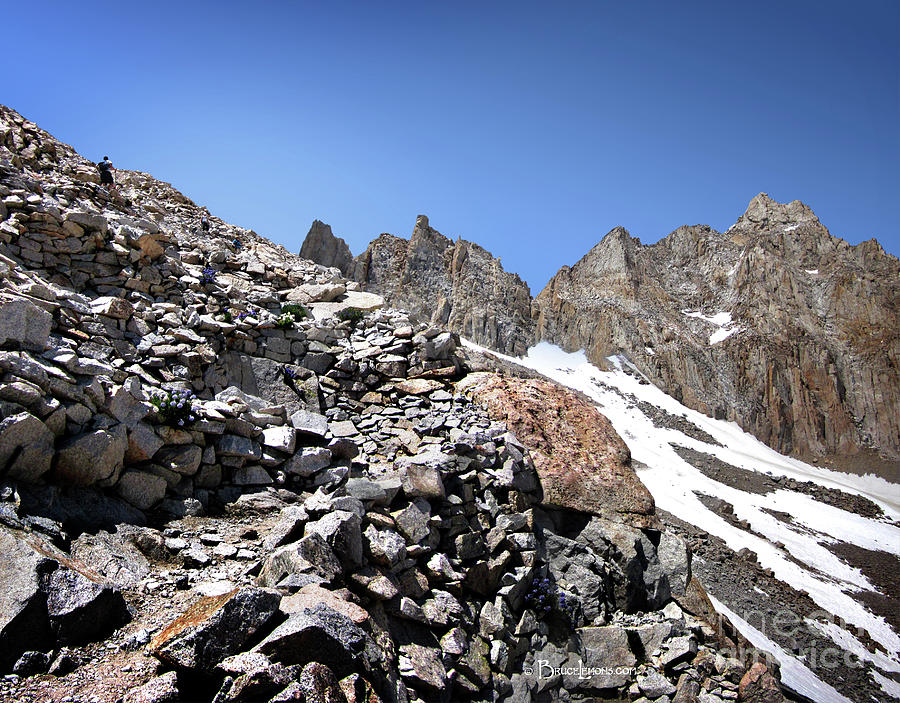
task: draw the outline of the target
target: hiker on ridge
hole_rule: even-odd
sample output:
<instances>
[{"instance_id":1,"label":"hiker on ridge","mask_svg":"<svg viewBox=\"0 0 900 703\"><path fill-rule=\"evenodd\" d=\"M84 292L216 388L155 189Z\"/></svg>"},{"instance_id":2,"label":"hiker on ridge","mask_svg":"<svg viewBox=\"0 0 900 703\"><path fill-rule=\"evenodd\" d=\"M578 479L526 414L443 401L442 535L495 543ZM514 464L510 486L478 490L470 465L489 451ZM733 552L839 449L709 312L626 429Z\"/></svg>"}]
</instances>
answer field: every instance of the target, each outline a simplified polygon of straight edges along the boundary
<instances>
[{"instance_id":1,"label":"hiker on ridge","mask_svg":"<svg viewBox=\"0 0 900 703\"><path fill-rule=\"evenodd\" d=\"M200 222L202 231L208 233L210 230L210 222L208 214L204 213L201 216Z\"/></svg>"},{"instance_id":2,"label":"hiker on ridge","mask_svg":"<svg viewBox=\"0 0 900 703\"><path fill-rule=\"evenodd\" d=\"M98 169L100 173L100 181L102 186L108 186L117 193L119 192L113 176L115 169L110 161L108 156L104 156L102 161L98 164Z\"/></svg>"}]
</instances>

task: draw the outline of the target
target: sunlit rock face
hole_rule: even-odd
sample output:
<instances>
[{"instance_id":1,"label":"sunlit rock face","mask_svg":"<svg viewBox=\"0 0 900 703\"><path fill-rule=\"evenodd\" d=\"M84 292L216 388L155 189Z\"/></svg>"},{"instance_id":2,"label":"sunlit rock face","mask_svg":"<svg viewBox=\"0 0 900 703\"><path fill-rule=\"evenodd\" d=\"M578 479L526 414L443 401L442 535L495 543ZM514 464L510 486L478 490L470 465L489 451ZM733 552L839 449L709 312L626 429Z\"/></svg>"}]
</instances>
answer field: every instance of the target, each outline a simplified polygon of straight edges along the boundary
<instances>
[{"instance_id":1,"label":"sunlit rock face","mask_svg":"<svg viewBox=\"0 0 900 703\"><path fill-rule=\"evenodd\" d=\"M900 454L900 294L900 263L873 240L853 246L831 235L809 208L798 201L784 205L760 193L733 226L723 233L706 226L682 226L654 245L643 245L621 228L614 229L572 267L562 267L535 300L536 335L572 351L584 348L592 361L601 365L610 354L623 353L653 382L690 407L735 422L781 452L802 455L855 455L870 447L895 460Z\"/></svg>"},{"instance_id":2,"label":"sunlit rock face","mask_svg":"<svg viewBox=\"0 0 900 703\"><path fill-rule=\"evenodd\" d=\"M384 296L388 304L410 311L414 318L446 328L478 343L508 354L522 355L534 340L531 313L531 297L529 287L515 274L504 271L501 262L480 246L461 239L453 241L431 227L427 216L419 215L410 240L384 233L371 242L365 251L348 264L343 251L346 245L332 234L329 226L314 222L301 250L301 255L328 266L336 266L367 290Z\"/></svg>"}]
</instances>

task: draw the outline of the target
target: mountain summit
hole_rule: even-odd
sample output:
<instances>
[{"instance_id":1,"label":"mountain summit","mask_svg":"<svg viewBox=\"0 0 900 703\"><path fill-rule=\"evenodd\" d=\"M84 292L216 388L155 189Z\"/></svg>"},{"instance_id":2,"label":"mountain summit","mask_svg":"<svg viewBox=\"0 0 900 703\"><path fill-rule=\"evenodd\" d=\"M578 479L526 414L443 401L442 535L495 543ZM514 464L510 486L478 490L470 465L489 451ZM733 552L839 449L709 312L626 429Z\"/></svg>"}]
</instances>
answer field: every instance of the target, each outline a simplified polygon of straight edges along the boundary
<instances>
[{"instance_id":1,"label":"mountain summit","mask_svg":"<svg viewBox=\"0 0 900 703\"><path fill-rule=\"evenodd\" d=\"M870 447L892 458L900 457L900 297L897 289L900 263L872 241L853 246L832 236L808 207L798 201L781 205L763 193L753 198L744 214L724 234L705 226L681 227L653 245L643 245L616 228L574 266L561 269L536 298L537 336L571 350L586 349L589 359L601 365L610 354L625 354L648 378L690 407L734 421L781 452L805 455L856 455Z\"/></svg>"},{"instance_id":2,"label":"mountain summit","mask_svg":"<svg viewBox=\"0 0 900 703\"><path fill-rule=\"evenodd\" d=\"M383 233L350 265L338 239L316 221L304 244L303 255L347 271L362 287L489 348L516 355L537 341L549 341L569 351L585 349L590 361L602 366L610 355L623 354L654 383L693 409L734 421L779 451L802 456L840 456L848 465L877 470L891 470L877 457L900 458L900 338L900 263L873 240L853 246L831 235L809 207L798 200L782 205L760 192L726 233L702 225L680 227L655 244L643 245L620 226L612 230L576 264L562 267L532 302L526 285L482 248L464 240L453 242L431 228L426 217L420 216L409 241Z\"/></svg>"}]
</instances>

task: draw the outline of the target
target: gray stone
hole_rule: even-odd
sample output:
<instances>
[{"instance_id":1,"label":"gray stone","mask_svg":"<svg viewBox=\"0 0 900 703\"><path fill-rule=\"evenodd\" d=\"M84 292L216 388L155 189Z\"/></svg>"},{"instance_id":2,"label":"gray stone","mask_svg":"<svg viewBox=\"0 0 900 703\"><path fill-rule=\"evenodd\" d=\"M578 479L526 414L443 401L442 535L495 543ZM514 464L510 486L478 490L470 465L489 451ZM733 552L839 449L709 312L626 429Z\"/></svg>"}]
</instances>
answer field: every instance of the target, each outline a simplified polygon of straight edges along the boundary
<instances>
[{"instance_id":1,"label":"gray stone","mask_svg":"<svg viewBox=\"0 0 900 703\"><path fill-rule=\"evenodd\" d=\"M164 444L151 426L143 422L139 422L129 428L128 433L128 444L124 460L129 464L138 463L150 460Z\"/></svg>"},{"instance_id":2,"label":"gray stone","mask_svg":"<svg viewBox=\"0 0 900 703\"><path fill-rule=\"evenodd\" d=\"M328 421L325 416L305 410L300 410L290 415L290 423L300 433L317 437L325 437L328 431Z\"/></svg>"},{"instance_id":3,"label":"gray stone","mask_svg":"<svg viewBox=\"0 0 900 703\"><path fill-rule=\"evenodd\" d=\"M181 699L181 694L178 685L177 672L172 671L161 675L134 689L125 694L122 703L175 703Z\"/></svg>"},{"instance_id":4,"label":"gray stone","mask_svg":"<svg viewBox=\"0 0 900 703\"><path fill-rule=\"evenodd\" d=\"M581 639L582 657L585 666L606 668L607 670L597 673L585 680L587 685L581 687L610 688L622 686L631 680L630 668L636 665L637 661L630 647L626 629L611 624L610 626L578 628L577 633Z\"/></svg>"},{"instance_id":5,"label":"gray stone","mask_svg":"<svg viewBox=\"0 0 900 703\"><path fill-rule=\"evenodd\" d=\"M422 464L407 464L402 477L402 486L405 493L408 497L441 498L445 497L445 490L440 471L435 467Z\"/></svg>"},{"instance_id":6,"label":"gray stone","mask_svg":"<svg viewBox=\"0 0 900 703\"><path fill-rule=\"evenodd\" d=\"M440 641L441 648L444 653L455 656L465 653L468 647L468 638L466 633L461 627L454 627L443 636Z\"/></svg>"},{"instance_id":7,"label":"gray stone","mask_svg":"<svg viewBox=\"0 0 900 703\"><path fill-rule=\"evenodd\" d=\"M691 552L689 546L680 537L664 530L660 535L660 540L656 550L658 560L667 577L671 595L676 598L685 595L691 578Z\"/></svg>"},{"instance_id":8,"label":"gray stone","mask_svg":"<svg viewBox=\"0 0 900 703\"><path fill-rule=\"evenodd\" d=\"M414 687L423 686L432 692L439 692L445 690L447 683L447 673L441 658L441 652L438 648L426 647L416 644L408 644L400 646L400 655L398 661L398 669L401 676L405 679L410 681Z\"/></svg>"},{"instance_id":9,"label":"gray stone","mask_svg":"<svg viewBox=\"0 0 900 703\"><path fill-rule=\"evenodd\" d=\"M271 427L264 430L262 434L262 445L287 453L292 453L296 445L296 430L290 427Z\"/></svg>"},{"instance_id":10,"label":"gray stone","mask_svg":"<svg viewBox=\"0 0 900 703\"><path fill-rule=\"evenodd\" d=\"M270 551L302 536L304 526L309 517L305 509L301 506L289 506L282 510L277 523L269 530L263 543L264 548Z\"/></svg>"},{"instance_id":11,"label":"gray stone","mask_svg":"<svg viewBox=\"0 0 900 703\"><path fill-rule=\"evenodd\" d=\"M350 674L356 669L358 660L365 646L367 636L350 618L321 603L297 613L292 614L251 651L264 653L275 661L287 664L305 664L313 660L328 666L340 675Z\"/></svg>"},{"instance_id":12,"label":"gray stone","mask_svg":"<svg viewBox=\"0 0 900 703\"><path fill-rule=\"evenodd\" d=\"M0 346L6 346L11 345L19 348L43 351L49 344L49 337L53 322L53 316L42 308L27 300L18 298L0 301Z\"/></svg>"},{"instance_id":13,"label":"gray stone","mask_svg":"<svg viewBox=\"0 0 900 703\"><path fill-rule=\"evenodd\" d=\"M47 596L47 611L51 626L59 642L65 644L82 644L107 634L129 619L126 603L121 593L110 583L83 567L79 570L61 567L51 573L46 586ZM74 567L75 562L68 562Z\"/></svg>"},{"instance_id":14,"label":"gray stone","mask_svg":"<svg viewBox=\"0 0 900 703\"><path fill-rule=\"evenodd\" d=\"M260 445L256 442L248 438L232 434L224 434L218 439L217 446L217 453L221 456L232 456L255 460L259 460L262 455Z\"/></svg>"},{"instance_id":15,"label":"gray stone","mask_svg":"<svg viewBox=\"0 0 900 703\"><path fill-rule=\"evenodd\" d=\"M202 458L202 448L194 444L185 444L187 445L165 447L159 450L154 457L154 461L168 469L184 476L193 476L199 468Z\"/></svg>"},{"instance_id":16,"label":"gray stone","mask_svg":"<svg viewBox=\"0 0 900 703\"><path fill-rule=\"evenodd\" d=\"M46 613L46 597L41 588L41 573L52 568L52 560L37 552L7 529L0 527L0 582L3 586L0 590L0 671L9 671L24 651L50 649L54 640Z\"/></svg>"},{"instance_id":17,"label":"gray stone","mask_svg":"<svg viewBox=\"0 0 900 703\"><path fill-rule=\"evenodd\" d=\"M95 213L76 211L66 212L65 220L75 223L82 226L87 230L92 231L96 231L103 235L107 234L108 224L106 217Z\"/></svg>"},{"instance_id":18,"label":"gray stone","mask_svg":"<svg viewBox=\"0 0 900 703\"><path fill-rule=\"evenodd\" d=\"M305 238L300 251L301 257L313 260L327 267L337 267L343 275L350 276L353 260L350 249L344 240L333 235L330 225L315 220Z\"/></svg>"},{"instance_id":19,"label":"gray stone","mask_svg":"<svg viewBox=\"0 0 900 703\"><path fill-rule=\"evenodd\" d=\"M315 573L327 582L333 582L344 572L340 562L327 542L319 533L313 533L296 542L286 545L277 549L268 556L264 562L257 580L261 586L275 586L286 577L293 574Z\"/></svg>"},{"instance_id":20,"label":"gray stone","mask_svg":"<svg viewBox=\"0 0 900 703\"><path fill-rule=\"evenodd\" d=\"M379 530L370 524L366 529L364 535L365 546L367 555L374 561L388 567L393 567L406 558L406 543L397 533L390 530Z\"/></svg>"},{"instance_id":21,"label":"gray stone","mask_svg":"<svg viewBox=\"0 0 900 703\"><path fill-rule=\"evenodd\" d=\"M152 507L165 497L167 484L164 478L156 475L141 471L125 471L116 485L116 491L120 496L139 509L146 510Z\"/></svg>"},{"instance_id":22,"label":"gray stone","mask_svg":"<svg viewBox=\"0 0 900 703\"><path fill-rule=\"evenodd\" d=\"M645 659L649 658L657 651L664 640L672 634L672 625L667 622L661 622L659 623L651 623L637 626L633 628L629 628L629 632L634 633L639 639L643 653Z\"/></svg>"},{"instance_id":23,"label":"gray stone","mask_svg":"<svg viewBox=\"0 0 900 703\"><path fill-rule=\"evenodd\" d=\"M246 642L268 623L277 612L281 596L276 592L250 587L244 587L219 596L203 598L192 606L181 616L172 622L155 636L150 645L153 654L164 661L180 668L212 673L216 665L227 657L242 650Z\"/></svg>"},{"instance_id":24,"label":"gray stone","mask_svg":"<svg viewBox=\"0 0 900 703\"><path fill-rule=\"evenodd\" d=\"M304 477L308 477L329 466L332 460L332 456L330 450L320 447L304 447L301 452L296 453L285 463L284 468L286 472Z\"/></svg>"},{"instance_id":25,"label":"gray stone","mask_svg":"<svg viewBox=\"0 0 900 703\"><path fill-rule=\"evenodd\" d=\"M254 464L249 466L239 467L234 469L232 475L232 481L237 486L263 486L272 485L274 482L271 476L263 467Z\"/></svg>"},{"instance_id":26,"label":"gray stone","mask_svg":"<svg viewBox=\"0 0 900 703\"><path fill-rule=\"evenodd\" d=\"M365 478L349 478L345 484L344 489L348 495L352 496L362 501L377 504L383 504L386 494L385 490L378 482Z\"/></svg>"},{"instance_id":27,"label":"gray stone","mask_svg":"<svg viewBox=\"0 0 900 703\"><path fill-rule=\"evenodd\" d=\"M265 412L272 407L272 404L264 399L252 394L246 393L236 386L230 386L215 395L215 400L225 403L232 404L236 403L245 405L257 412Z\"/></svg>"},{"instance_id":28,"label":"gray stone","mask_svg":"<svg viewBox=\"0 0 900 703\"><path fill-rule=\"evenodd\" d=\"M105 296L94 299L91 303L91 309L93 313L110 317L122 320L126 320L130 318L134 311L134 307L129 301L118 297Z\"/></svg>"},{"instance_id":29,"label":"gray stone","mask_svg":"<svg viewBox=\"0 0 900 703\"><path fill-rule=\"evenodd\" d=\"M349 437L358 434L358 431L352 421L341 421L339 422L335 422L329 423L329 429L334 437L338 438Z\"/></svg>"},{"instance_id":30,"label":"gray stone","mask_svg":"<svg viewBox=\"0 0 900 703\"><path fill-rule=\"evenodd\" d=\"M477 558L485 553L485 546L482 537L476 533L469 532L458 536L454 540L455 549L457 556L461 559L465 560Z\"/></svg>"},{"instance_id":31,"label":"gray stone","mask_svg":"<svg viewBox=\"0 0 900 703\"><path fill-rule=\"evenodd\" d=\"M676 692L676 686L657 671L651 669L646 675L638 677L637 682L638 687L643 694L651 699L656 699L662 696L668 696Z\"/></svg>"},{"instance_id":32,"label":"gray stone","mask_svg":"<svg viewBox=\"0 0 900 703\"><path fill-rule=\"evenodd\" d=\"M665 650L660 659L660 663L664 668L669 669L682 662L689 661L696 655L698 648L696 640L691 634L672 638L665 642L663 646Z\"/></svg>"},{"instance_id":33,"label":"gray stone","mask_svg":"<svg viewBox=\"0 0 900 703\"><path fill-rule=\"evenodd\" d=\"M36 481L50 469L54 451L54 436L50 429L40 420L27 412L21 412L0 420L0 467L6 467L6 476L11 479L32 482Z\"/></svg>"},{"instance_id":34,"label":"gray stone","mask_svg":"<svg viewBox=\"0 0 900 703\"><path fill-rule=\"evenodd\" d=\"M116 481L123 464L127 443L127 435L125 426L120 424L105 430L99 430L76 436L64 441L59 450L55 472L56 479L66 483L85 486L97 484L103 486L113 485Z\"/></svg>"},{"instance_id":35,"label":"gray stone","mask_svg":"<svg viewBox=\"0 0 900 703\"><path fill-rule=\"evenodd\" d=\"M426 501L421 499L412 501L405 509L392 513L398 529L406 538L410 544L417 544L426 538L430 533L429 520L430 510Z\"/></svg>"},{"instance_id":36,"label":"gray stone","mask_svg":"<svg viewBox=\"0 0 900 703\"><path fill-rule=\"evenodd\" d=\"M118 420L124 423L130 428L143 419L150 413L151 407L149 403L145 403L137 399L125 386L120 386L112 396L110 403L110 413Z\"/></svg>"},{"instance_id":37,"label":"gray stone","mask_svg":"<svg viewBox=\"0 0 900 703\"><path fill-rule=\"evenodd\" d=\"M345 567L352 569L363 564L363 553L361 523L360 517L355 513L339 510L335 510L316 521L307 523L305 529L306 535L317 534L324 538Z\"/></svg>"}]
</instances>

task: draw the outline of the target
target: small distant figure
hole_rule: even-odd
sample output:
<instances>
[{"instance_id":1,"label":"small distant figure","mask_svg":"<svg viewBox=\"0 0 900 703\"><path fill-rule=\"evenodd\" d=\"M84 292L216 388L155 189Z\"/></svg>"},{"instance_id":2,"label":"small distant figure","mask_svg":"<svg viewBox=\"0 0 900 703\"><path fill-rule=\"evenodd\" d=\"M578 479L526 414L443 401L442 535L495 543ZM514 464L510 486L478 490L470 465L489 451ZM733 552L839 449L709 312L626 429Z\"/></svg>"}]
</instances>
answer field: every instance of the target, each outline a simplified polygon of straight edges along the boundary
<instances>
[{"instance_id":1,"label":"small distant figure","mask_svg":"<svg viewBox=\"0 0 900 703\"><path fill-rule=\"evenodd\" d=\"M201 228L204 232L209 233L210 231L210 222L208 214L204 213L201 217L200 224L201 224Z\"/></svg>"},{"instance_id":2,"label":"small distant figure","mask_svg":"<svg viewBox=\"0 0 900 703\"><path fill-rule=\"evenodd\" d=\"M242 242L238 239L236 238L232 240L232 246L236 249L240 249L242 246Z\"/></svg>"},{"instance_id":3,"label":"small distant figure","mask_svg":"<svg viewBox=\"0 0 900 703\"><path fill-rule=\"evenodd\" d=\"M113 174L115 170L108 156L104 156L102 160L98 165L100 176L101 185L108 186L118 194L118 189Z\"/></svg>"}]
</instances>

